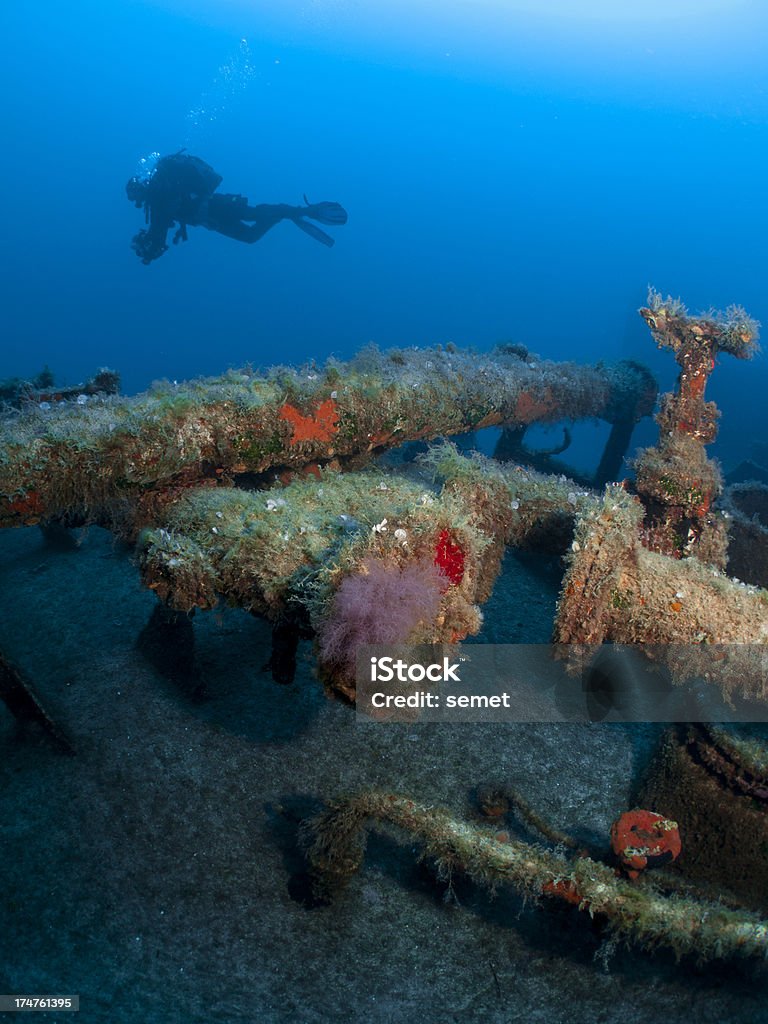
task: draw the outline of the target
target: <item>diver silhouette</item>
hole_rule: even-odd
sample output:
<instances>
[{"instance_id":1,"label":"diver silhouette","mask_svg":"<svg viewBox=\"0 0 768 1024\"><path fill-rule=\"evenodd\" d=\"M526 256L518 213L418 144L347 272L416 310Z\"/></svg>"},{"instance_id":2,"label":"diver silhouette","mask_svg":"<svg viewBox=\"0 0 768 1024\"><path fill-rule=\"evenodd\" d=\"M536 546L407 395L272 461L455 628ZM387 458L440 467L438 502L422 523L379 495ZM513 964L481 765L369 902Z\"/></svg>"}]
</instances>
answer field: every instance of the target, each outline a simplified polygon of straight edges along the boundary
<instances>
[{"instance_id":1,"label":"diver silhouette","mask_svg":"<svg viewBox=\"0 0 768 1024\"><path fill-rule=\"evenodd\" d=\"M140 162L139 173L130 178L126 185L127 198L138 208L144 208L147 228L141 230L132 238L132 247L143 264L148 265L169 250L166 240L170 229L178 224L172 244L187 240L187 226L201 226L242 242L254 243L280 221L289 220L316 240L329 247L333 246L335 240L310 221L316 221L328 225L344 225L347 220L347 213L340 204L333 202L309 203L304 195L305 205L268 204L250 205L247 197L234 194L222 194L215 192L223 179L212 167L199 158L182 151L163 157L156 153Z\"/></svg>"}]
</instances>

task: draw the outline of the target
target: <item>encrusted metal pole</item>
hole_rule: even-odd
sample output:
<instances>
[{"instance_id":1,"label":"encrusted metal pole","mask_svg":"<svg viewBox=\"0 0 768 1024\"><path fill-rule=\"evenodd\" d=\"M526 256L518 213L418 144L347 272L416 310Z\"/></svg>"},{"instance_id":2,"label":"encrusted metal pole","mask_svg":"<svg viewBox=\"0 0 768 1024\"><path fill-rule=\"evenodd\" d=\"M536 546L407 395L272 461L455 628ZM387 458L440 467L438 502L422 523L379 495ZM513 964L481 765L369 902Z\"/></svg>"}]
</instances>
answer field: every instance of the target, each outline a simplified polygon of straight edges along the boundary
<instances>
[{"instance_id":1,"label":"encrusted metal pole","mask_svg":"<svg viewBox=\"0 0 768 1024\"><path fill-rule=\"evenodd\" d=\"M591 367L534 360L501 351L482 355L450 349L403 350L384 354L370 349L351 362L299 369L281 368L264 375L233 372L216 379L159 385L148 393L128 399L92 399L31 410L3 423L0 465L0 526L29 524L52 518L70 525L94 521L132 538L141 526L161 521L164 508L192 485L230 483L243 474L260 475L331 464L356 469L375 454L408 441L458 434L493 425L523 426L531 423L599 417L615 407L617 395L644 385L644 377L630 364Z\"/></svg>"},{"instance_id":2,"label":"encrusted metal pole","mask_svg":"<svg viewBox=\"0 0 768 1024\"><path fill-rule=\"evenodd\" d=\"M369 820L396 825L423 846L445 877L458 868L482 885L510 884L525 895L544 895L562 899L607 920L612 928L626 939L648 948L667 946L678 956L690 953L702 961L738 957L766 957L768 953L768 922L756 916L697 899L662 895L658 890L622 880L611 868L587 857L570 858L509 837L500 842L492 832L452 817L447 811L394 794L374 791L339 801L307 826L308 856L322 895L330 896L361 868L364 856L366 827Z\"/></svg>"},{"instance_id":3,"label":"encrusted metal pole","mask_svg":"<svg viewBox=\"0 0 768 1024\"><path fill-rule=\"evenodd\" d=\"M676 393L663 396L657 419L659 426L659 443L642 452L637 461L637 490L645 506L644 543L649 549L679 558L692 555L723 568L726 560L727 537L722 518L712 515L712 504L721 491L722 483L718 465L706 457L705 446L715 440L719 413L714 403L704 400L706 385L720 353L728 353L740 359L750 359L757 347L758 324L740 307L731 307L723 313L711 312L695 317L690 315L679 300L664 299L652 289L649 295L649 305L639 310L657 344L672 351L680 368Z\"/></svg>"}]
</instances>

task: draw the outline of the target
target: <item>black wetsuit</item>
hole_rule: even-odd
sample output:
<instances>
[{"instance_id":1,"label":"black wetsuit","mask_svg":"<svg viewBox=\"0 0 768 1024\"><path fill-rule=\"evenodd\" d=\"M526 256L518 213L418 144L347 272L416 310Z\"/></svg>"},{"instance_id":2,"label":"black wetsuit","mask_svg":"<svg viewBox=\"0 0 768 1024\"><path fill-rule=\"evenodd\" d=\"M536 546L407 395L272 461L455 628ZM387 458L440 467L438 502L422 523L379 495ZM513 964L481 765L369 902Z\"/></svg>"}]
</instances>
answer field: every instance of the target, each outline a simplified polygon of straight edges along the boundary
<instances>
[{"instance_id":1,"label":"black wetsuit","mask_svg":"<svg viewBox=\"0 0 768 1024\"><path fill-rule=\"evenodd\" d=\"M159 159L148 185L145 197L145 208L149 225L146 231L140 232L140 253L146 264L162 255L168 248L166 241L168 233L174 226L179 225L173 241L186 240L186 227L191 226L202 226L238 240L250 243L256 241L281 220L296 217L300 209L285 204L249 206L247 197L233 194L213 194L223 178L198 158L181 153Z\"/></svg>"}]
</instances>

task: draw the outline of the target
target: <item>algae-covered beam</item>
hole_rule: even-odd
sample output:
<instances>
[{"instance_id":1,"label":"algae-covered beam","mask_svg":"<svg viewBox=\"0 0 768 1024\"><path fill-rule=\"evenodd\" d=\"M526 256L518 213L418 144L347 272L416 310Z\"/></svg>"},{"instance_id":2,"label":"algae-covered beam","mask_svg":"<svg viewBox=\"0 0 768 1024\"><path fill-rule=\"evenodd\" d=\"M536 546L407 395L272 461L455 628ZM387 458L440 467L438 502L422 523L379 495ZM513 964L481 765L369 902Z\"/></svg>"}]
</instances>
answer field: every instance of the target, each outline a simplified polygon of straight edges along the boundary
<instances>
[{"instance_id":1,"label":"algae-covered beam","mask_svg":"<svg viewBox=\"0 0 768 1024\"><path fill-rule=\"evenodd\" d=\"M161 528L145 531L138 542L143 580L169 607L185 612L213 607L219 599L265 616L278 626L285 621L315 632L323 680L336 692L353 699L355 691L355 657L359 645L367 643L453 643L478 630L481 620L478 604L487 598L499 569L502 550L479 526L470 502L446 490L436 495L430 485L381 472L323 473L318 477L297 478L285 487L253 492L228 488L204 488L188 492L168 512ZM282 683L288 680L283 647L273 660L273 673Z\"/></svg>"},{"instance_id":2,"label":"algae-covered beam","mask_svg":"<svg viewBox=\"0 0 768 1024\"><path fill-rule=\"evenodd\" d=\"M545 362L503 351L482 355L450 348L365 352L349 363L333 363L321 368L275 370L268 374L230 373L224 377L181 384L162 384L142 396L34 409L5 423L0 451L0 526L10 526L52 518L70 523L96 521L131 534L137 520L151 523L164 503L175 500L180 490L207 480L214 483L285 467L294 469L337 461L345 465L406 441L456 434L491 425L521 425L593 417L613 418L629 394L648 395L647 375L630 362L612 367Z\"/></svg>"},{"instance_id":3,"label":"algae-covered beam","mask_svg":"<svg viewBox=\"0 0 768 1024\"><path fill-rule=\"evenodd\" d=\"M618 487L608 487L601 507L584 510L578 521L561 593L554 635L555 643L572 646L572 657L580 647L606 643L643 644L651 657L664 662L678 682L699 677L716 682L726 695L761 700L768 698L766 659L768 655L768 593L726 577L727 519L711 509L720 488L719 467L707 458L704 446L716 436L717 408L704 400L705 385L720 352L747 359L756 349L757 326L740 307L691 318L680 302L651 292L648 306L640 311L660 346L671 348L681 368L675 393L663 396L659 416L659 444L641 453L637 463L637 500Z\"/></svg>"},{"instance_id":4,"label":"algae-covered beam","mask_svg":"<svg viewBox=\"0 0 768 1024\"><path fill-rule=\"evenodd\" d=\"M420 844L446 877L455 869L463 871L480 884L493 887L507 883L526 896L544 895L564 900L603 919L622 937L647 948L668 947L677 957L689 953L701 961L739 957L766 957L768 953L768 923L755 915L696 899L662 895L659 891L620 879L608 866L586 857L570 858L515 839L498 840L492 832L452 817L448 812L395 794L371 791L339 802L307 826L308 855L320 893L329 897L362 867L368 821L395 825Z\"/></svg>"},{"instance_id":5,"label":"algae-covered beam","mask_svg":"<svg viewBox=\"0 0 768 1024\"><path fill-rule=\"evenodd\" d=\"M575 664L594 644L642 644L651 657L666 664L677 681L705 678L717 684L727 696L764 701L768 699L768 592L733 580L696 558L678 560L648 550L640 543L643 505L618 486L608 487L600 507L586 510L578 519L562 587L554 633L554 643L568 645Z\"/></svg>"},{"instance_id":6,"label":"algae-covered beam","mask_svg":"<svg viewBox=\"0 0 768 1024\"><path fill-rule=\"evenodd\" d=\"M499 463L478 454L464 455L449 442L434 446L419 460L443 486L445 492L453 494L473 510L474 519L478 526L496 545L563 553L571 543L576 515L599 504L599 496L566 476L541 473L526 466Z\"/></svg>"}]
</instances>

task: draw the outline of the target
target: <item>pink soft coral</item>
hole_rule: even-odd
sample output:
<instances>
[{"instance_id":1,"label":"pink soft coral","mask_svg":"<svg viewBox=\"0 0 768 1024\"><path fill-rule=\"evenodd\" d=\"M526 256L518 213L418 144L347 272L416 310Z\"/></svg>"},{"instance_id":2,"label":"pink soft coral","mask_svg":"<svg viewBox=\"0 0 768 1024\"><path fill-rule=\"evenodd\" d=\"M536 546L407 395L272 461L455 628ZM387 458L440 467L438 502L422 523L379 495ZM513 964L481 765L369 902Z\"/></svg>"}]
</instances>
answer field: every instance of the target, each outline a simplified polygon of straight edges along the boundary
<instances>
[{"instance_id":1,"label":"pink soft coral","mask_svg":"<svg viewBox=\"0 0 768 1024\"><path fill-rule=\"evenodd\" d=\"M448 582L438 566L426 559L401 567L370 557L363 562L362 571L344 579L335 596L330 617L319 633L320 658L349 680L354 676L357 648L365 644L388 644L406 642L418 625L432 623L439 609L441 594L446 588Z\"/></svg>"}]
</instances>

